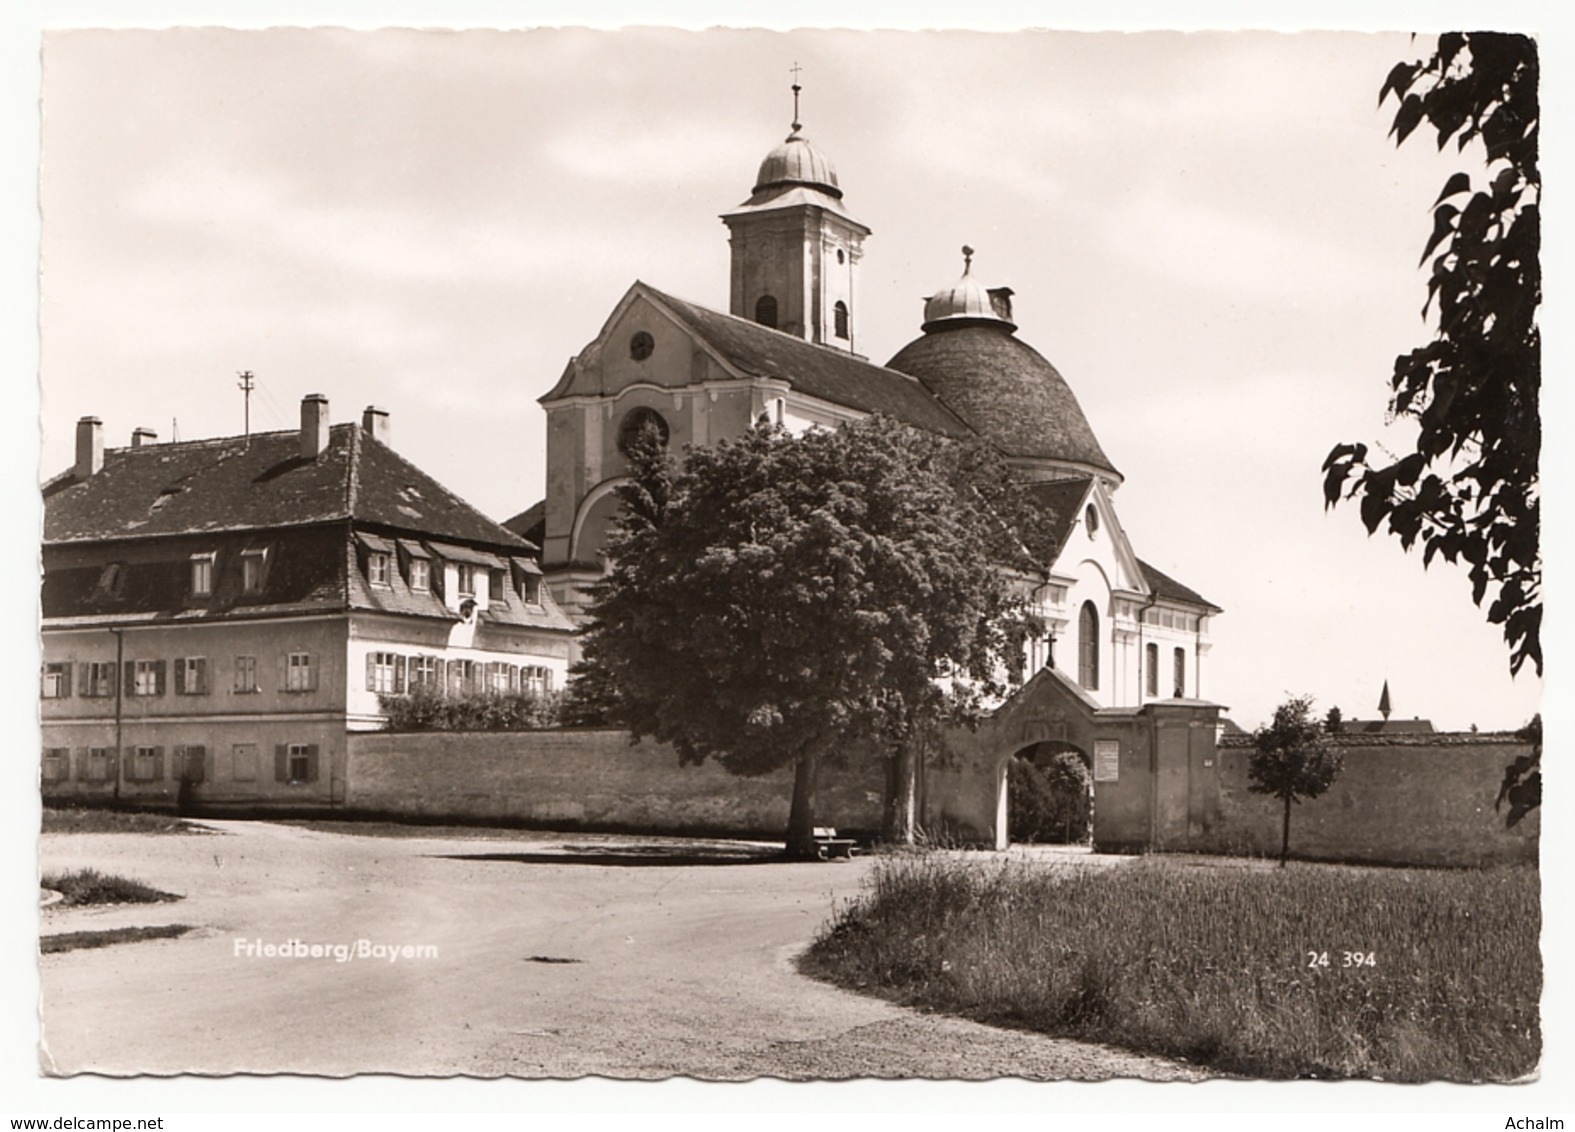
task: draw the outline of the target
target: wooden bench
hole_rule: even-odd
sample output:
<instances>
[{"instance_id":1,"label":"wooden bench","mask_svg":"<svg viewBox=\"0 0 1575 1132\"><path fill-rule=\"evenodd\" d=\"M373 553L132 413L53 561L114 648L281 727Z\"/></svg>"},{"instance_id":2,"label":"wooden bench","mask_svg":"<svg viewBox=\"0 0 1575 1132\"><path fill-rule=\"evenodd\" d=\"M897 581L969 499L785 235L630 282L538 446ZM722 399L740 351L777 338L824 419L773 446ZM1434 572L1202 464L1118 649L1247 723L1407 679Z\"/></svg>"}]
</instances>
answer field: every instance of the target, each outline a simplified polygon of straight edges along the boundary
<instances>
[{"instance_id":1,"label":"wooden bench","mask_svg":"<svg viewBox=\"0 0 1575 1132\"><path fill-rule=\"evenodd\" d=\"M813 837L817 847L818 855L821 860L834 859L849 859L858 851L856 840L849 838L838 838L836 828L826 827L816 827L813 831Z\"/></svg>"}]
</instances>

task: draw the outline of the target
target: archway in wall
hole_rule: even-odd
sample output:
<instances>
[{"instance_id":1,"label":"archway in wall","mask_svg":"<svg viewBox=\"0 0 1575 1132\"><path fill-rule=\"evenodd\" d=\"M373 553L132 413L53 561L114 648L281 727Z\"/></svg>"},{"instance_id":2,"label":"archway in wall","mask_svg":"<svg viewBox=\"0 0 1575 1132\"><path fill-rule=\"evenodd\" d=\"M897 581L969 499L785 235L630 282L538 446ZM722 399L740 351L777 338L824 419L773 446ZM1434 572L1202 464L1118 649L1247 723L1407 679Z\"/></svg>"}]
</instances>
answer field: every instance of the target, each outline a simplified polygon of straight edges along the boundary
<instances>
[{"instance_id":1,"label":"archway in wall","mask_svg":"<svg viewBox=\"0 0 1575 1132\"><path fill-rule=\"evenodd\" d=\"M1008 837L1011 843L1085 844L1090 838L1092 827L1093 798L1092 759L1088 753L1071 742L1052 740L1031 744L1016 751L1007 761L1006 776Z\"/></svg>"}]
</instances>

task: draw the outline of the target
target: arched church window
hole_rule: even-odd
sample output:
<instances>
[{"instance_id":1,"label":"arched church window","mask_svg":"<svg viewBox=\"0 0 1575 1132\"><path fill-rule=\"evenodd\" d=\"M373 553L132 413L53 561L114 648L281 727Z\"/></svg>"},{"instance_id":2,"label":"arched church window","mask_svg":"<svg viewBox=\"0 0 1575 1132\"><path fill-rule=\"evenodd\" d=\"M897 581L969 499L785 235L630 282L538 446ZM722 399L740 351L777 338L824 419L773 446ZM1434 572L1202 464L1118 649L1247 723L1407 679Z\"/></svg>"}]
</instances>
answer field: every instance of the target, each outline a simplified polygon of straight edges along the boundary
<instances>
[{"instance_id":1,"label":"arched church window","mask_svg":"<svg viewBox=\"0 0 1575 1132\"><path fill-rule=\"evenodd\" d=\"M1148 643L1145 648L1147 669L1146 680L1147 693L1151 696L1157 696L1159 684L1159 652L1158 645L1154 643Z\"/></svg>"},{"instance_id":2,"label":"arched church window","mask_svg":"<svg viewBox=\"0 0 1575 1132\"><path fill-rule=\"evenodd\" d=\"M1098 690L1099 660L1099 617L1092 602L1085 602L1082 607L1079 620L1079 684L1087 690Z\"/></svg>"},{"instance_id":3,"label":"arched church window","mask_svg":"<svg viewBox=\"0 0 1575 1132\"><path fill-rule=\"evenodd\" d=\"M755 321L762 325L775 329L778 323L778 311L777 302L772 295L763 295L757 301L755 308Z\"/></svg>"},{"instance_id":4,"label":"arched church window","mask_svg":"<svg viewBox=\"0 0 1575 1132\"><path fill-rule=\"evenodd\" d=\"M635 443L643 431L649 429L654 431L661 446L665 448L668 444L670 432L667 423L660 413L648 407L637 407L629 412L624 418L619 428L617 445L620 452L627 457L631 455Z\"/></svg>"},{"instance_id":5,"label":"arched church window","mask_svg":"<svg viewBox=\"0 0 1575 1132\"><path fill-rule=\"evenodd\" d=\"M849 328L848 307L844 302L838 301L834 306L834 332L837 337L845 339L849 338Z\"/></svg>"},{"instance_id":6,"label":"arched church window","mask_svg":"<svg viewBox=\"0 0 1575 1132\"><path fill-rule=\"evenodd\" d=\"M1185 650L1181 648L1175 648L1173 654L1173 694L1176 699L1184 696L1185 686L1186 664Z\"/></svg>"}]
</instances>

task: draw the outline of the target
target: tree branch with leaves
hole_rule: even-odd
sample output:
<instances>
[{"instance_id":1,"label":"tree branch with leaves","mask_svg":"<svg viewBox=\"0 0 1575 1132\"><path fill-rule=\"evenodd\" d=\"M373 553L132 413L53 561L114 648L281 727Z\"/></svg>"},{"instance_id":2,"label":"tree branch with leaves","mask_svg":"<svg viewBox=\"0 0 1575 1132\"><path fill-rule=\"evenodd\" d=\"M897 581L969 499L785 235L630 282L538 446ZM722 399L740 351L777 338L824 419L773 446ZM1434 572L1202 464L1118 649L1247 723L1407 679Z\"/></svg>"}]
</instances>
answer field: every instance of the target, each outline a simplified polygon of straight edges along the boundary
<instances>
[{"instance_id":1,"label":"tree branch with leaves","mask_svg":"<svg viewBox=\"0 0 1575 1132\"><path fill-rule=\"evenodd\" d=\"M1513 674L1529 660L1541 674L1540 445L1540 212L1538 57L1535 41L1523 35L1478 32L1441 34L1431 59L1395 65L1380 90L1379 101L1398 100L1391 133L1401 145L1425 124L1432 126L1440 151L1453 140L1458 153L1476 146L1485 164L1475 177L1463 170L1448 177L1432 207L1432 228L1420 262L1431 265L1422 316L1434 328L1434 340L1394 360L1389 412L1419 425L1415 450L1386 463L1373 461L1365 443L1338 444L1323 463L1326 505L1345 499L1359 500L1361 519L1371 534L1384 524L1406 549L1422 544L1424 567L1436 557L1467 564L1475 604L1488 600L1487 620L1503 627Z\"/></svg>"}]
</instances>

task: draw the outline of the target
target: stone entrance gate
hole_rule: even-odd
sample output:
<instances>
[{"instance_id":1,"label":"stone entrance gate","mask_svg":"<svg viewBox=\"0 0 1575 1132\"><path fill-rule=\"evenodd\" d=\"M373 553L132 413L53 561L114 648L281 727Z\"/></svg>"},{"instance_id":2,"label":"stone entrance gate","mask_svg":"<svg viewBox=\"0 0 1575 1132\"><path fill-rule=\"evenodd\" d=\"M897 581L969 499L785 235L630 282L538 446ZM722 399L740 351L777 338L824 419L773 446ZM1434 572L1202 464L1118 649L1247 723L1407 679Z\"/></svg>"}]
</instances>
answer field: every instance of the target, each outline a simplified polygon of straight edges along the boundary
<instances>
[{"instance_id":1,"label":"stone entrance gate","mask_svg":"<svg viewBox=\"0 0 1575 1132\"><path fill-rule=\"evenodd\" d=\"M1102 708L1060 671L1045 668L975 730L957 728L945 734L943 748L925 769L923 820L926 828L1000 849L1007 846L1007 764L1012 755L1031 744L1050 741L1071 743L1092 756L1094 784L1093 840L1096 851L1181 848L1191 841L1206 840L1218 818L1218 758L1216 743L1220 706L1206 701L1179 699L1156 701L1139 708Z\"/></svg>"}]
</instances>

